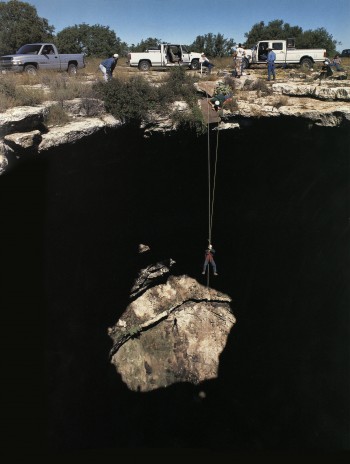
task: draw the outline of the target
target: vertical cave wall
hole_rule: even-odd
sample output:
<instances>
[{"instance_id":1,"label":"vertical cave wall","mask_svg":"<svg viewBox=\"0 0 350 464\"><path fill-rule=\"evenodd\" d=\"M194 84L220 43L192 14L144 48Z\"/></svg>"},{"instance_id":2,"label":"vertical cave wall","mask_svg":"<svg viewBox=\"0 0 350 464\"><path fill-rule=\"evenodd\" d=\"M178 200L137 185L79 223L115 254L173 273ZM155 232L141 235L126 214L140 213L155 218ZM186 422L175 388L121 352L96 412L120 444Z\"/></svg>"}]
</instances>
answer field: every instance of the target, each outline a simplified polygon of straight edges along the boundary
<instances>
[{"instance_id":1,"label":"vertical cave wall","mask_svg":"<svg viewBox=\"0 0 350 464\"><path fill-rule=\"evenodd\" d=\"M220 132L213 223L213 244L216 249L219 277L211 284L232 297L237 324L222 355L219 378L197 387L187 384L145 394L130 393L108 360L110 341L106 331L117 320L128 303L128 294L139 267L157 259L174 258L176 274L186 273L200 281L204 247L208 237L208 188L207 135L199 138L187 133L144 139L139 131L126 129L74 145L21 164L1 179L4 210L4 262L7 311L3 315L9 345L19 352L9 364L20 384L24 375L32 387L23 397L18 414L35 434L30 443L37 441L35 424L46 424L42 432L49 450L72 450L147 447L231 448L253 450L282 449L343 449L347 447L348 389L348 293L349 133L341 128L308 128L299 120L260 121L233 132ZM151 246L151 256L138 255L139 242ZM215 154L216 133L210 133L211 153Z\"/></svg>"}]
</instances>

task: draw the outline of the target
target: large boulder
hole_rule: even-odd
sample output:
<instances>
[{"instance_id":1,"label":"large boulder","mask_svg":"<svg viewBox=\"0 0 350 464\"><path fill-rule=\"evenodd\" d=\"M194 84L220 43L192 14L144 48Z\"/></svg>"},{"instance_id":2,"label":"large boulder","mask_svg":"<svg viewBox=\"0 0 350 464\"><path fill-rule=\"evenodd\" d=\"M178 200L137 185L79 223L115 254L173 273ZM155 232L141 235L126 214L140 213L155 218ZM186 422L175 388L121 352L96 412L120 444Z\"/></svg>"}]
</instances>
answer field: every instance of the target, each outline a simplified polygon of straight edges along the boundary
<instances>
[{"instance_id":1,"label":"large boulder","mask_svg":"<svg viewBox=\"0 0 350 464\"><path fill-rule=\"evenodd\" d=\"M124 313L114 326L108 329L108 333L114 342L110 353L111 361L127 386L134 391L148 391L162 387L166 387L177 382L189 382L197 384L205 380L216 378L218 374L219 356L225 347L229 333L236 321L230 309L231 297L199 283L193 278L183 275L168 277L167 281L147 289L136 299L129 304Z\"/></svg>"}]
</instances>

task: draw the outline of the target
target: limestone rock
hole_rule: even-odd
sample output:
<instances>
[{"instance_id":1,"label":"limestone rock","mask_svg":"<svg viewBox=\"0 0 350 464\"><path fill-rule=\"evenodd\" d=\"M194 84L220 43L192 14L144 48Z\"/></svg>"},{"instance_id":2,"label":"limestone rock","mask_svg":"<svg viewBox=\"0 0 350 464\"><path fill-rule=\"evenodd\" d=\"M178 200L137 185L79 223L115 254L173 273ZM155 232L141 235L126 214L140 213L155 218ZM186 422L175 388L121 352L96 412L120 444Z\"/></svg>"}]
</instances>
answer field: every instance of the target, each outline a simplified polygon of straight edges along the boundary
<instances>
[{"instance_id":1,"label":"limestone rock","mask_svg":"<svg viewBox=\"0 0 350 464\"><path fill-rule=\"evenodd\" d=\"M41 132L38 130L28 132L22 133L13 133L6 136L4 138L5 143L15 150L18 155L23 154L23 151L28 151L35 148L36 149L42 139Z\"/></svg>"},{"instance_id":2,"label":"limestone rock","mask_svg":"<svg viewBox=\"0 0 350 464\"><path fill-rule=\"evenodd\" d=\"M226 344L229 333L236 321L230 309L231 298L227 295L199 284L195 279L184 275L169 277L166 283L155 286L147 290L129 305L122 316L108 332L113 341L113 346L110 353L112 362L128 388L134 391L148 391L168 386L177 382L190 382L196 384L208 379L216 378L218 374L219 357Z\"/></svg>"},{"instance_id":3,"label":"limestone rock","mask_svg":"<svg viewBox=\"0 0 350 464\"><path fill-rule=\"evenodd\" d=\"M154 265L150 265L140 271L131 290L131 297L134 297L143 291L147 288L153 283L154 283L154 279L157 279L169 273L171 268L175 263L175 261L171 259L164 261L162 261Z\"/></svg>"},{"instance_id":4,"label":"limestone rock","mask_svg":"<svg viewBox=\"0 0 350 464\"><path fill-rule=\"evenodd\" d=\"M1 149L1 146L0 149L0 175L4 173L6 171L8 164L8 159L5 154Z\"/></svg>"},{"instance_id":5,"label":"limestone rock","mask_svg":"<svg viewBox=\"0 0 350 464\"><path fill-rule=\"evenodd\" d=\"M148 251L150 251L150 247L147 245L143 244L139 244L139 253L144 253Z\"/></svg>"},{"instance_id":6,"label":"limestone rock","mask_svg":"<svg viewBox=\"0 0 350 464\"><path fill-rule=\"evenodd\" d=\"M63 108L68 114L72 115L85 117L88 116L96 116L105 113L105 108L104 103L102 100L91 98L78 98L70 100L65 100L63 103Z\"/></svg>"},{"instance_id":7,"label":"limestone rock","mask_svg":"<svg viewBox=\"0 0 350 464\"><path fill-rule=\"evenodd\" d=\"M79 119L62 126L56 126L52 128L46 133L42 135L42 141L39 146L39 152L61 145L74 143L82 138L93 134L107 127L118 127L122 123L111 116L104 118L83 118Z\"/></svg>"},{"instance_id":8,"label":"limestone rock","mask_svg":"<svg viewBox=\"0 0 350 464\"><path fill-rule=\"evenodd\" d=\"M39 105L32 107L25 107L25 106L9 109L3 113L0 113L0 136L2 137L8 134L16 132L25 132L37 129L39 125L43 122L47 109L46 105Z\"/></svg>"}]
</instances>

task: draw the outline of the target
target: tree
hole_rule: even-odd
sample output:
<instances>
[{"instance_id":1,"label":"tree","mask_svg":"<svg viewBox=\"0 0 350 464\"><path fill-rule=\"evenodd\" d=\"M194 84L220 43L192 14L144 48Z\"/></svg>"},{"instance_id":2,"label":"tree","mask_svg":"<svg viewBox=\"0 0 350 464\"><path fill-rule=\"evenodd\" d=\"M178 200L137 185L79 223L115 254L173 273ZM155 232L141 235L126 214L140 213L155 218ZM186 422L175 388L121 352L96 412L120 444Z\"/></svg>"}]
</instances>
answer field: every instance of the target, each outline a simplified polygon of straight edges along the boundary
<instances>
[{"instance_id":1,"label":"tree","mask_svg":"<svg viewBox=\"0 0 350 464\"><path fill-rule=\"evenodd\" d=\"M161 39L159 39L150 37L144 40L142 38L141 42L135 45L133 44L129 47L129 51L134 52L143 52L150 48L154 47L158 47L162 42Z\"/></svg>"},{"instance_id":2,"label":"tree","mask_svg":"<svg viewBox=\"0 0 350 464\"><path fill-rule=\"evenodd\" d=\"M35 7L25 2L14 0L10 0L7 2L0 1L0 54L13 53L21 46L27 43L52 41L54 31L54 27L50 26L47 19L39 17Z\"/></svg>"},{"instance_id":3,"label":"tree","mask_svg":"<svg viewBox=\"0 0 350 464\"><path fill-rule=\"evenodd\" d=\"M327 55L332 55L336 53L336 47L340 42L333 39L333 36L326 31L325 28L319 28L315 30L310 30L304 31L302 35L297 39L296 46L299 48L325 48L327 51Z\"/></svg>"},{"instance_id":4,"label":"tree","mask_svg":"<svg viewBox=\"0 0 350 464\"><path fill-rule=\"evenodd\" d=\"M326 30L325 28L321 28L314 30L308 30L304 32L302 28L298 26L290 26L290 24L282 22L284 20L272 20L266 26L263 21L256 23L248 33L245 33L247 47L252 47L260 40L282 39L295 38L295 43L297 48L325 48L328 54L332 54L335 53L337 42Z\"/></svg>"},{"instance_id":5,"label":"tree","mask_svg":"<svg viewBox=\"0 0 350 464\"><path fill-rule=\"evenodd\" d=\"M302 33L302 28L297 26L291 27L288 23L284 23L283 20L274 20L269 22L266 27L263 21L256 23L248 33L245 33L246 41L246 46L251 47L261 40L282 39L294 38L297 39Z\"/></svg>"},{"instance_id":6,"label":"tree","mask_svg":"<svg viewBox=\"0 0 350 464\"><path fill-rule=\"evenodd\" d=\"M202 36L197 36L194 42L190 45L190 49L197 52L203 52L208 55L212 57L219 57L226 56L230 55L235 43L233 39L225 39L223 35L219 33L217 35L209 33Z\"/></svg>"},{"instance_id":7,"label":"tree","mask_svg":"<svg viewBox=\"0 0 350 464\"><path fill-rule=\"evenodd\" d=\"M85 23L68 27L65 28L57 34L57 47L61 53L84 53L88 56L100 56L98 57L110 56L115 53L122 55L125 55L127 50L127 44L117 37L114 31L109 28L109 26L104 26L97 24L92 26Z\"/></svg>"}]
</instances>

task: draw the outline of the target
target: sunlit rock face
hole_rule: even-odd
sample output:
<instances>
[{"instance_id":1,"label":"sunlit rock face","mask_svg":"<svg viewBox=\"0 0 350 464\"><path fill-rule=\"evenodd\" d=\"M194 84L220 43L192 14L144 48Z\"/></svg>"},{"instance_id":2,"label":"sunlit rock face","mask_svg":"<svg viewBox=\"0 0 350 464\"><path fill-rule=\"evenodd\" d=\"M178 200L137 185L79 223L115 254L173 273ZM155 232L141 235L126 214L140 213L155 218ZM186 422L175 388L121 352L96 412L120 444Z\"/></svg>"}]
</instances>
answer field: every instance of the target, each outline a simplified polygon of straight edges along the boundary
<instances>
[{"instance_id":1,"label":"sunlit rock face","mask_svg":"<svg viewBox=\"0 0 350 464\"><path fill-rule=\"evenodd\" d=\"M116 324L107 331L114 342L111 352L111 361L130 390L137 391L148 391L168 386L177 382L189 382L197 384L205 380L216 378L218 374L219 356L225 347L229 333L236 321L230 309L231 297L199 283L194 279L182 274L182 276L169 276L166 282L149 288L130 304Z\"/></svg>"}]
</instances>

